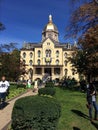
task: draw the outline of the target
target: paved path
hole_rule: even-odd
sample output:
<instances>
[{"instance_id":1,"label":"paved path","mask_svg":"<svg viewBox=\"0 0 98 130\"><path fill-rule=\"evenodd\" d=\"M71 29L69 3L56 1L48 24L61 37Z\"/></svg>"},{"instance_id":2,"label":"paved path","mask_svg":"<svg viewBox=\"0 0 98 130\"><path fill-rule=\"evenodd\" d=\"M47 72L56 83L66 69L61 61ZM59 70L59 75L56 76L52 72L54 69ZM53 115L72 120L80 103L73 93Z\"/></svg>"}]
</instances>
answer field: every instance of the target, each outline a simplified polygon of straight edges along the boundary
<instances>
[{"instance_id":1,"label":"paved path","mask_svg":"<svg viewBox=\"0 0 98 130\"><path fill-rule=\"evenodd\" d=\"M3 130L4 126L8 124L9 122L10 120L11 122L11 115L13 107L14 104L16 100L22 97L33 95L36 95L36 93L34 93L31 91L30 91L26 93L8 102L9 104L2 110L0 110L0 130Z\"/></svg>"}]
</instances>

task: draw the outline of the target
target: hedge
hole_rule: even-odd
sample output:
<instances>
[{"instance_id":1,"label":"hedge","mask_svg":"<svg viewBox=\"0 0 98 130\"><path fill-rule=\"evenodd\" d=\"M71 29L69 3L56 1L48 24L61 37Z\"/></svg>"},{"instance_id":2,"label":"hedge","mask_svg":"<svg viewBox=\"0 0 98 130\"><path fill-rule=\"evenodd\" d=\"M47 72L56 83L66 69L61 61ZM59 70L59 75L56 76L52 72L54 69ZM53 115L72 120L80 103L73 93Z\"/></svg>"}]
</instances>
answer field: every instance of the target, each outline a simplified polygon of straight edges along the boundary
<instances>
[{"instance_id":1,"label":"hedge","mask_svg":"<svg viewBox=\"0 0 98 130\"><path fill-rule=\"evenodd\" d=\"M54 83L51 81L52 82L47 82L45 86L46 87L54 87Z\"/></svg>"},{"instance_id":2,"label":"hedge","mask_svg":"<svg viewBox=\"0 0 98 130\"><path fill-rule=\"evenodd\" d=\"M26 85L24 84L17 84L17 88L26 88Z\"/></svg>"},{"instance_id":3,"label":"hedge","mask_svg":"<svg viewBox=\"0 0 98 130\"><path fill-rule=\"evenodd\" d=\"M61 110L60 104L59 103L56 99L43 96L28 96L30 97L25 97L17 100L15 103L12 113L12 125L11 125L13 130L56 130L56 125L57 127L58 120L60 116Z\"/></svg>"},{"instance_id":4,"label":"hedge","mask_svg":"<svg viewBox=\"0 0 98 130\"><path fill-rule=\"evenodd\" d=\"M38 94L41 95L49 95L54 96L56 92L55 88L47 87L43 88L42 88L38 90Z\"/></svg>"}]
</instances>

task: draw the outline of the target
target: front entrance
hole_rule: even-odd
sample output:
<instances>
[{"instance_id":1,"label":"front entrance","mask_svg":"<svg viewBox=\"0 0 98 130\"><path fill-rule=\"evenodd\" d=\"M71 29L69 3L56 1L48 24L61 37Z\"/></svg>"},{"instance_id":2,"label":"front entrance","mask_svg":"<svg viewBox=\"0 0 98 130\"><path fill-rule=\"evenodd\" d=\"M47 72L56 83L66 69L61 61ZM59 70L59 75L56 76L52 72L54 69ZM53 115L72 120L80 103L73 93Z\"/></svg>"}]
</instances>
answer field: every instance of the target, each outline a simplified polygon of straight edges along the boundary
<instances>
[{"instance_id":1,"label":"front entrance","mask_svg":"<svg viewBox=\"0 0 98 130\"><path fill-rule=\"evenodd\" d=\"M52 75L51 68L45 68L44 71L44 73L49 75L50 77Z\"/></svg>"}]
</instances>

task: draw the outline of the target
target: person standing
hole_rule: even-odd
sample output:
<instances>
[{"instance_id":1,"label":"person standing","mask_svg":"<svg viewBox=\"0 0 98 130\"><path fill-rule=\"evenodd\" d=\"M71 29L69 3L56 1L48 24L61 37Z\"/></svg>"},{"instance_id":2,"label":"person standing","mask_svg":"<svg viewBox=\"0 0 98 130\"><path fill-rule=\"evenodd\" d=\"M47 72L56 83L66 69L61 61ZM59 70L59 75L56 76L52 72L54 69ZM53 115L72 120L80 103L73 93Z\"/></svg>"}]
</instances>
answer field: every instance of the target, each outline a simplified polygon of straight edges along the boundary
<instances>
[{"instance_id":1,"label":"person standing","mask_svg":"<svg viewBox=\"0 0 98 130\"><path fill-rule=\"evenodd\" d=\"M96 101L96 91L95 87L91 82L88 86L87 84L87 102L88 102L87 106L89 110L89 113L90 121L93 122L92 114L93 106L95 110L94 120L98 120L97 115L98 117L98 107Z\"/></svg>"},{"instance_id":2,"label":"person standing","mask_svg":"<svg viewBox=\"0 0 98 130\"><path fill-rule=\"evenodd\" d=\"M9 88L10 84L9 83L6 79L5 76L2 76L2 80L0 82L0 104L1 110L5 105L5 103L6 97L9 92Z\"/></svg>"},{"instance_id":3,"label":"person standing","mask_svg":"<svg viewBox=\"0 0 98 130\"><path fill-rule=\"evenodd\" d=\"M27 84L27 88L31 88L31 79L28 79Z\"/></svg>"}]
</instances>

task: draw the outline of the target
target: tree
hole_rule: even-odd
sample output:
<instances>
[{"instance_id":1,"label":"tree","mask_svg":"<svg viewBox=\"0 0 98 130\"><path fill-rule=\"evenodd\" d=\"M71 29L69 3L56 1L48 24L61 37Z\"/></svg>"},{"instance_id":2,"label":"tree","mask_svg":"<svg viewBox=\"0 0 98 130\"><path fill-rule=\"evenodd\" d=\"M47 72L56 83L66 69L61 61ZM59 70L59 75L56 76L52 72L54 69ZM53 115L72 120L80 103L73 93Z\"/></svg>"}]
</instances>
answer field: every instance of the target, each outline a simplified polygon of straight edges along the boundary
<instances>
[{"instance_id":1,"label":"tree","mask_svg":"<svg viewBox=\"0 0 98 130\"><path fill-rule=\"evenodd\" d=\"M73 37L79 37L86 32L89 28L94 27L98 24L98 4L93 0L88 2L87 2L78 7L72 14L70 20L69 24L66 28L66 32L65 36L66 38ZM83 0L86 1L88 0Z\"/></svg>"},{"instance_id":2,"label":"tree","mask_svg":"<svg viewBox=\"0 0 98 130\"><path fill-rule=\"evenodd\" d=\"M78 70L79 74L84 74L89 81L92 80L92 76L93 78L97 76L98 76L98 3L96 1L92 0L93 1L89 1L89 2L82 5L77 9L73 12L70 22L70 23L67 29L68 30L66 36L67 37L78 37L78 49L76 49L72 57L69 59L75 68L77 68L77 72ZM85 1L87 0L83 0Z\"/></svg>"},{"instance_id":3,"label":"tree","mask_svg":"<svg viewBox=\"0 0 98 130\"><path fill-rule=\"evenodd\" d=\"M2 53L1 56L1 65L0 70L1 68L0 74L0 78L3 74L4 75L9 79L7 80L15 81L19 79L19 76L23 74L24 72L25 74L25 64L24 66L23 62L20 61L20 51L16 49L14 50L10 53Z\"/></svg>"},{"instance_id":4,"label":"tree","mask_svg":"<svg viewBox=\"0 0 98 130\"><path fill-rule=\"evenodd\" d=\"M74 52L73 57L72 57L69 59L72 63L75 68L77 68L77 70L80 74L84 74L90 82L90 79L91 81L93 76L93 79L97 76L98 76L98 26L97 24L95 28L93 28L93 27L88 30L79 40L78 44L80 48L81 49L78 49Z\"/></svg>"},{"instance_id":5,"label":"tree","mask_svg":"<svg viewBox=\"0 0 98 130\"><path fill-rule=\"evenodd\" d=\"M5 29L5 25L4 27L3 23L0 22L0 31Z\"/></svg>"},{"instance_id":6,"label":"tree","mask_svg":"<svg viewBox=\"0 0 98 130\"><path fill-rule=\"evenodd\" d=\"M1 49L0 58L0 77L3 75L5 75L8 79L13 81L18 80L19 76L25 73L25 67L24 63L20 60L20 51L17 49L16 44L17 43L11 43L9 44L5 44L1 45L2 51Z\"/></svg>"}]
</instances>

